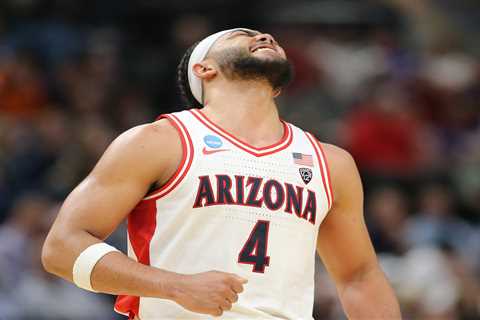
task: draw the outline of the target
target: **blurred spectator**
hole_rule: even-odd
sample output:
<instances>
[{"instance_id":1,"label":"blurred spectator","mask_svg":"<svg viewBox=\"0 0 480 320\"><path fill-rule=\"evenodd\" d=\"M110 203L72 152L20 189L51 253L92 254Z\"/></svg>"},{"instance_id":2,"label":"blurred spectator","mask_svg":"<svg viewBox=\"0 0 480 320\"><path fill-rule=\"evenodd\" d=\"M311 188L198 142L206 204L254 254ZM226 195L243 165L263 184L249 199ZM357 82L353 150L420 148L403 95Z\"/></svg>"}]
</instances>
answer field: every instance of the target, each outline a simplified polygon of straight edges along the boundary
<instances>
[{"instance_id":1,"label":"blurred spectator","mask_svg":"<svg viewBox=\"0 0 480 320\"><path fill-rule=\"evenodd\" d=\"M476 279L476 275L474 270L465 257L460 256L453 248L447 245L443 245L442 248L444 255L448 260L447 264L457 279L459 294L459 301L457 306L460 319L474 319L478 318L480 303L480 284ZM480 252L477 245L477 250L471 252Z\"/></svg>"},{"instance_id":2,"label":"blurred spectator","mask_svg":"<svg viewBox=\"0 0 480 320\"><path fill-rule=\"evenodd\" d=\"M368 207L366 213L366 218L370 234L376 251L380 253L386 252L398 255L404 254L408 246L405 242L405 223L408 216L408 204L405 195L396 187L379 187L371 193L367 199Z\"/></svg>"},{"instance_id":3,"label":"blurred spectator","mask_svg":"<svg viewBox=\"0 0 480 320\"><path fill-rule=\"evenodd\" d=\"M423 125L416 115L407 93L402 85L393 81L390 81L377 86L371 96L347 117L343 134L344 134L345 144L356 160L360 168L374 174L389 176L411 176L420 172L426 165L427 154L425 148L432 144L422 139L427 137L424 133L425 129Z\"/></svg>"},{"instance_id":4,"label":"blurred spectator","mask_svg":"<svg viewBox=\"0 0 480 320\"><path fill-rule=\"evenodd\" d=\"M120 94L116 103L112 111L112 119L119 130L124 131L140 123L145 123L151 121L159 115L152 112L152 108L145 94L140 90L128 88Z\"/></svg>"},{"instance_id":5,"label":"blurred spectator","mask_svg":"<svg viewBox=\"0 0 480 320\"><path fill-rule=\"evenodd\" d=\"M393 282L402 305L405 318L422 319L457 319L459 315L456 308L460 298L460 284L453 271L448 264L448 259L440 250L429 247L419 247L409 251L401 258L390 260L387 258L381 257L386 273L391 279L395 279ZM391 263L396 265L392 268Z\"/></svg>"},{"instance_id":6,"label":"blurred spectator","mask_svg":"<svg viewBox=\"0 0 480 320\"><path fill-rule=\"evenodd\" d=\"M85 293L64 281L45 275L39 263L39 247L60 201L83 179L115 136L133 126L152 121L159 114L183 108L176 87L176 67L186 48L215 30L240 25L271 32L285 49L296 70L296 81L282 92L278 100L282 117L317 135L323 141L338 144L352 153L361 171L367 196L365 215L374 245L388 276L397 292L406 319L444 319L472 320L480 318L480 78L479 6L476 0L454 1L381 0L377 1L307 1L303 4L280 1L248 3L236 1L220 6L217 1L171 2L137 2L107 0L93 3L69 1L9 1L0 2L0 319L84 319L84 310L88 308L92 319L112 319L111 304L104 296ZM344 318L335 289L319 262L316 271L315 319L336 320ZM123 224L109 241L121 248L126 244ZM440 178L447 180L446 184L430 183ZM283 19L276 9L287 13Z\"/></svg>"},{"instance_id":7,"label":"blurred spectator","mask_svg":"<svg viewBox=\"0 0 480 320\"><path fill-rule=\"evenodd\" d=\"M88 319L107 319L112 313L110 304L106 298L99 300L97 296L77 288L72 284L44 272L40 258L42 244L59 207L40 195L31 194L20 198L16 203L6 223L0 227L0 288L3 288L0 292L0 308L2 315L10 319L35 319L48 320L75 319L84 320L88 309Z\"/></svg>"},{"instance_id":8,"label":"blurred spectator","mask_svg":"<svg viewBox=\"0 0 480 320\"><path fill-rule=\"evenodd\" d=\"M47 98L44 85L38 67L34 61L33 57L25 52L14 56L10 55L0 55L0 112L10 115L14 117L30 119L38 114L45 106Z\"/></svg>"},{"instance_id":9,"label":"blurred spectator","mask_svg":"<svg viewBox=\"0 0 480 320\"><path fill-rule=\"evenodd\" d=\"M388 70L386 52L380 47L380 43L375 42L371 42L365 39L358 39L358 35L355 37L353 33L349 34L341 31L329 37L317 37L308 44L307 51L312 60L323 75L325 83L328 87L329 92L333 92L337 99L350 103L355 101L356 97L361 96L365 84L368 80L385 74Z\"/></svg>"},{"instance_id":10,"label":"blurred spectator","mask_svg":"<svg viewBox=\"0 0 480 320\"><path fill-rule=\"evenodd\" d=\"M315 282L315 294L314 307L313 314L315 319L343 319L343 311L339 300L337 294L336 288L332 280L328 275L319 258L317 257L316 261Z\"/></svg>"},{"instance_id":11,"label":"blurred spectator","mask_svg":"<svg viewBox=\"0 0 480 320\"><path fill-rule=\"evenodd\" d=\"M0 283L3 288L13 288L21 276L29 267L29 248L33 239L41 230L42 224L52 203L46 198L38 194L29 194L21 197L16 201L5 223L0 226L0 271Z\"/></svg>"},{"instance_id":12,"label":"blurred spectator","mask_svg":"<svg viewBox=\"0 0 480 320\"><path fill-rule=\"evenodd\" d=\"M472 237L473 228L456 215L454 202L454 198L451 192L446 186L439 184L431 184L423 186L419 193L419 211L408 220L406 232L406 238L411 246L435 246L445 243L459 252L463 253L466 258L471 254L471 249L469 246L469 241Z\"/></svg>"}]
</instances>

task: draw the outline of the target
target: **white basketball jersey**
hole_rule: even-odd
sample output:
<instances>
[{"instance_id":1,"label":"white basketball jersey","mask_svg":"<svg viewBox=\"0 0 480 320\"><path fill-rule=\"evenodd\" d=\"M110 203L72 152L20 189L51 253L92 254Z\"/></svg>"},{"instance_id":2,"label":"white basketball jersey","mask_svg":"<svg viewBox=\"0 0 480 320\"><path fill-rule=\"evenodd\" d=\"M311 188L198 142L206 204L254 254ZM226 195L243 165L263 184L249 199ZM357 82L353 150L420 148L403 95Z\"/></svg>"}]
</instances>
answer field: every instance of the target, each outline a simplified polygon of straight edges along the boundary
<instances>
[{"instance_id":1,"label":"white basketball jersey","mask_svg":"<svg viewBox=\"0 0 480 320\"><path fill-rule=\"evenodd\" d=\"M232 309L223 313L223 319L312 319L314 292L314 269L318 229L333 202L327 163L320 144L313 136L290 124L284 122L284 135L280 141L268 147L256 148L238 139L215 124L197 108L176 113L164 115L179 132L183 148L183 159L177 171L162 188L146 196L130 214L128 224L128 255L139 262L159 268L180 273L191 274L214 270L237 274L249 280ZM187 311L172 301L155 298L118 296L115 311L132 316L137 315L141 320L174 319L207 319L212 317Z\"/></svg>"}]
</instances>

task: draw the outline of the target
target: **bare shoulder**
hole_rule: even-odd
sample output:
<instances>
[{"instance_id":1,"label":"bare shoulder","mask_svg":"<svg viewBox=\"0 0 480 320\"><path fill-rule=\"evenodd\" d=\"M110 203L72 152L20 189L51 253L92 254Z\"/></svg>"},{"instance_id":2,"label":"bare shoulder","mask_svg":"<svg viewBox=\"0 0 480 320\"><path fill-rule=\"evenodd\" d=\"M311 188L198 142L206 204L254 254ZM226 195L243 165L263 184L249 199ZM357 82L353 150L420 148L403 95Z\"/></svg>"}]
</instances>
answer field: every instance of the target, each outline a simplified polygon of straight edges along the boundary
<instances>
[{"instance_id":1,"label":"bare shoulder","mask_svg":"<svg viewBox=\"0 0 480 320\"><path fill-rule=\"evenodd\" d=\"M321 143L323 149L332 175L337 175L341 174L345 171L356 170L355 162L352 156L349 152L344 149L334 145L325 143Z\"/></svg>"},{"instance_id":2,"label":"bare shoulder","mask_svg":"<svg viewBox=\"0 0 480 320\"><path fill-rule=\"evenodd\" d=\"M95 168L92 173L99 176L111 175L117 173L127 176L129 172L150 177L155 181L163 180L164 176L170 174L175 171L176 167L181 160L182 154L181 138L175 129L166 118L155 122L141 125L132 128L119 135L111 144L107 149Z\"/></svg>"},{"instance_id":3,"label":"bare shoulder","mask_svg":"<svg viewBox=\"0 0 480 320\"><path fill-rule=\"evenodd\" d=\"M162 147L180 145L180 139L176 130L167 119L162 119L151 123L145 124L134 127L120 134L111 145L116 144L134 149L136 148L140 149L149 147L162 146Z\"/></svg>"},{"instance_id":4,"label":"bare shoulder","mask_svg":"<svg viewBox=\"0 0 480 320\"><path fill-rule=\"evenodd\" d=\"M361 182L357 167L351 154L344 149L334 145L325 143L322 143L322 147L325 153L330 172L332 188L334 195L334 203L338 203L346 194L350 197L355 193L362 194Z\"/></svg>"}]
</instances>

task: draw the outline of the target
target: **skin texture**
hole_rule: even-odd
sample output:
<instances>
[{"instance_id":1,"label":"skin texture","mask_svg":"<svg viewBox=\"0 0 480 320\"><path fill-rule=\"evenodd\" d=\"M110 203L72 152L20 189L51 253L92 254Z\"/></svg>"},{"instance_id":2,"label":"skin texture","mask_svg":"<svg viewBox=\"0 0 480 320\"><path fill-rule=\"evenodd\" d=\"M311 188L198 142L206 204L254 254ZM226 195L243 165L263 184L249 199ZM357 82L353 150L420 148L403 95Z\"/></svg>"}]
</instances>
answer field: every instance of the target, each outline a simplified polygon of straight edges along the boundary
<instances>
[{"instance_id":1,"label":"skin texture","mask_svg":"<svg viewBox=\"0 0 480 320\"><path fill-rule=\"evenodd\" d=\"M175 130L165 119L155 123L136 127L119 136L107 150L91 173L66 199L44 245L42 256L42 260L46 270L72 282L72 269L76 258L85 248L104 239L113 232L146 193L150 185L157 181L164 183L174 172L180 161L182 153L180 138ZM109 253L99 261L92 272L91 281L93 288L97 291L113 294L124 294L171 299L191 311L215 315L219 315L238 299L237 294L243 291L243 284L247 281L235 275L213 271L195 275L183 275L139 264L121 253ZM164 150L153 154L148 150Z\"/></svg>"},{"instance_id":2,"label":"skin texture","mask_svg":"<svg viewBox=\"0 0 480 320\"><path fill-rule=\"evenodd\" d=\"M72 192L65 201L43 247L42 261L46 270L72 282L72 268L75 260L84 249L91 245L102 241L116 229L145 194L152 183L163 185L175 171L180 162L182 152L180 138L167 119L133 128L119 136L110 146L89 175ZM346 151L330 145L323 145L330 165L334 200L333 207L322 224L317 247L320 255L335 283L345 311L350 319L400 319L399 307L393 292L378 264L363 219L363 197L360 179L352 158ZM91 276L91 282L94 289L104 293L154 297L169 299L191 311L219 316L236 302L247 280L233 274L215 271L211 271L192 275L184 275L139 264L121 253L115 252L105 255L96 265ZM257 80L253 81L231 80L223 74L213 58L209 55L205 60L193 66L194 73L203 80L205 113L213 121L249 144L259 147L276 143L283 136L283 129L274 100L280 91L272 89L266 81ZM253 31L228 34L218 40L211 50L213 57L216 50L232 46L241 46L260 59L285 59L285 53L270 35ZM259 45L270 46L272 50L252 52Z\"/></svg>"},{"instance_id":3,"label":"skin texture","mask_svg":"<svg viewBox=\"0 0 480 320\"><path fill-rule=\"evenodd\" d=\"M363 192L360 177L353 159L349 153L333 145L323 144L324 149L330 168L334 201L331 209L320 227L317 243L317 251L330 275L333 279L336 285L340 300L349 319L400 319L400 310L393 291L378 264L375 253L366 228L363 216Z\"/></svg>"}]
</instances>

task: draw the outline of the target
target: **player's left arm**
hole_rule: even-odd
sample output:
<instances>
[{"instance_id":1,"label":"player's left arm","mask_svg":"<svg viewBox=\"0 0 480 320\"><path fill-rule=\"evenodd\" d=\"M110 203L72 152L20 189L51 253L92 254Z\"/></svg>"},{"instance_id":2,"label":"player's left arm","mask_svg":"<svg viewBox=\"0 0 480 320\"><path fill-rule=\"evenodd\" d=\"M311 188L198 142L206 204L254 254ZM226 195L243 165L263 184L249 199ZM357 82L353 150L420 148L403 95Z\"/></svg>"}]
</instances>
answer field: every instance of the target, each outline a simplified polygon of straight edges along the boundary
<instances>
[{"instance_id":1,"label":"player's left arm","mask_svg":"<svg viewBox=\"0 0 480 320\"><path fill-rule=\"evenodd\" d=\"M342 149L328 144L322 144L329 164L334 201L331 209L320 227L317 244L317 250L327 270L334 281L343 307L349 319L401 319L399 305L394 293L378 263L363 217L363 193L360 177L354 161L350 154Z\"/></svg>"}]
</instances>

